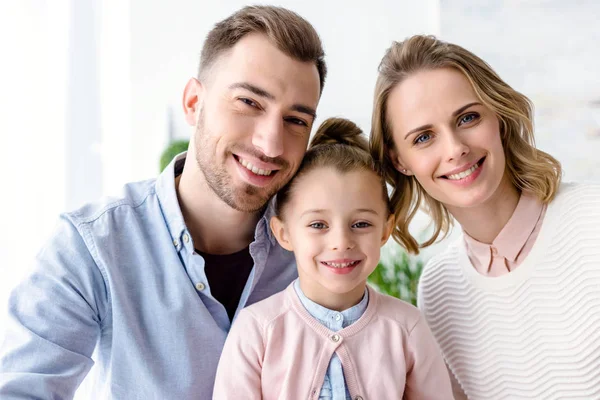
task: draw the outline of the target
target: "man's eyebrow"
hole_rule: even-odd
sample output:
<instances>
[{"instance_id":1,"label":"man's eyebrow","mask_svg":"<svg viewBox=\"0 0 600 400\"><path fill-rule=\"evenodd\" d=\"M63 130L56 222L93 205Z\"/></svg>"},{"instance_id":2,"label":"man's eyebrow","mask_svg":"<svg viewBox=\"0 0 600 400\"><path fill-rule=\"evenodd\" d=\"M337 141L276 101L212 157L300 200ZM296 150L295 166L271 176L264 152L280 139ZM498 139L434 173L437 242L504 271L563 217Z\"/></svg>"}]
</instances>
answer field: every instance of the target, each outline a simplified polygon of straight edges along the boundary
<instances>
[{"instance_id":1,"label":"man's eyebrow","mask_svg":"<svg viewBox=\"0 0 600 400\"><path fill-rule=\"evenodd\" d=\"M247 90L253 93L258 96L271 100L275 100L276 98L274 95L261 88L247 82L240 82L229 85L229 89L239 89L239 88ZM294 111L309 115L314 119L316 119L316 110L312 107L301 104L295 104L290 108Z\"/></svg>"},{"instance_id":2,"label":"man's eyebrow","mask_svg":"<svg viewBox=\"0 0 600 400\"><path fill-rule=\"evenodd\" d=\"M275 100L275 96L265 90L254 85L246 82L239 82L233 84L229 86L229 89L235 89L239 88L247 90L253 93L258 96L266 98L270 100Z\"/></svg>"},{"instance_id":3,"label":"man's eyebrow","mask_svg":"<svg viewBox=\"0 0 600 400\"><path fill-rule=\"evenodd\" d=\"M310 116L314 119L316 119L316 110L308 106L303 105L299 104L295 104L292 106L292 110L309 115Z\"/></svg>"}]
</instances>

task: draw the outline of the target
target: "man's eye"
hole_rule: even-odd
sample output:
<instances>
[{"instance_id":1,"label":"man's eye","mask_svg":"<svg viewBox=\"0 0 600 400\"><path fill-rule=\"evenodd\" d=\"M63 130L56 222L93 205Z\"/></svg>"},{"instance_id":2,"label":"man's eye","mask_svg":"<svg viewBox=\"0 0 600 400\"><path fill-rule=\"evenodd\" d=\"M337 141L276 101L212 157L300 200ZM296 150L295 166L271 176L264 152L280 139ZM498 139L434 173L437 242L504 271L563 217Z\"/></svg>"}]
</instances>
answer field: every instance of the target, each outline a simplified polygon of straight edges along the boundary
<instances>
[{"instance_id":1,"label":"man's eye","mask_svg":"<svg viewBox=\"0 0 600 400\"><path fill-rule=\"evenodd\" d=\"M238 99L249 106L257 108L258 107L257 103L250 99L246 98L239 98L241 99Z\"/></svg>"},{"instance_id":2,"label":"man's eye","mask_svg":"<svg viewBox=\"0 0 600 400\"><path fill-rule=\"evenodd\" d=\"M293 118L287 118L286 121L296 125L303 126L308 126L308 124L304 121L300 119L291 117Z\"/></svg>"}]
</instances>

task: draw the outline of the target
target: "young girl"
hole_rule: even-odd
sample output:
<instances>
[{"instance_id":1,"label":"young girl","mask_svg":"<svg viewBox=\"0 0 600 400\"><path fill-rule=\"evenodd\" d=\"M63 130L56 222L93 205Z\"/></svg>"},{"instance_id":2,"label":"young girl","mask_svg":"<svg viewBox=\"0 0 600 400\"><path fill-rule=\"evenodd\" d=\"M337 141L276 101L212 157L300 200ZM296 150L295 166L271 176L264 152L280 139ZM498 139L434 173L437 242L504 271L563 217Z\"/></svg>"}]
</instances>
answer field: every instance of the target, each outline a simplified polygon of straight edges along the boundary
<instances>
[{"instance_id":1,"label":"young girl","mask_svg":"<svg viewBox=\"0 0 600 400\"><path fill-rule=\"evenodd\" d=\"M367 278L378 264L380 248L387 240L393 225L385 184L381 176L375 172L367 141L355 123L342 119L329 119L322 124L312 141L296 176L278 195L277 215L271 219L271 228L276 240L295 255L299 278L284 291L241 311L228 336L217 372L214 399L356 399L452 399L449 377L437 345L427 325L416 308L395 298L378 293L366 285Z\"/></svg>"},{"instance_id":2,"label":"young girl","mask_svg":"<svg viewBox=\"0 0 600 400\"><path fill-rule=\"evenodd\" d=\"M392 45L382 60L376 88L371 150L393 188L391 204L397 221L393 237L413 253L430 244L448 231L452 218L460 224L463 234L460 239L426 265L420 281L419 304L442 350L456 383L456 398L487 399L599 399L600 392L600 187L596 185L560 184L561 168L558 160L534 147L532 105L526 97L510 87L482 60L463 48L427 36L416 36ZM421 245L409 234L408 226L419 206L429 211L435 227L432 237Z\"/></svg>"}]
</instances>

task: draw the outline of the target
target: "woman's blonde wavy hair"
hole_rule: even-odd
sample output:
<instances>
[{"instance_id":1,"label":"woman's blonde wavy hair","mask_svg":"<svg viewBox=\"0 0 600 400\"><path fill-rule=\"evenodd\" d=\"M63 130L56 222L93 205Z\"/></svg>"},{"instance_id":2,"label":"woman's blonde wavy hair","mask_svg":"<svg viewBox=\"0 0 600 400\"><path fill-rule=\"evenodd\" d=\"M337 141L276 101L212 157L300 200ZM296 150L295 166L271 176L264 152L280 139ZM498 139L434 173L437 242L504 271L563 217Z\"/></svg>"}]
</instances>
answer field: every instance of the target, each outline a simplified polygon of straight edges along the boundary
<instances>
[{"instance_id":1,"label":"woman's blonde wavy hair","mask_svg":"<svg viewBox=\"0 0 600 400\"><path fill-rule=\"evenodd\" d=\"M418 254L419 250L446 236L452 224L451 215L445 206L426 193L414 176L406 176L395 168L391 156L395 150L387 107L387 101L391 91L406 78L419 71L443 68L452 68L458 70L468 79L480 101L495 112L500 122L500 134L506 158L506 171L511 181L519 191L530 192L544 203L550 202L555 195L561 180L562 170L560 164L554 157L535 148L533 125L533 104L527 97L513 89L499 77L487 63L469 51L457 45L442 41L432 36L415 35L402 42L394 42L386 52L379 66L379 74L375 89L370 148L373 159L388 183L392 187L391 204L396 223L393 233L394 239L413 254ZM409 225L420 207L424 209L433 220L434 230L430 238L420 244L409 232Z\"/></svg>"}]
</instances>

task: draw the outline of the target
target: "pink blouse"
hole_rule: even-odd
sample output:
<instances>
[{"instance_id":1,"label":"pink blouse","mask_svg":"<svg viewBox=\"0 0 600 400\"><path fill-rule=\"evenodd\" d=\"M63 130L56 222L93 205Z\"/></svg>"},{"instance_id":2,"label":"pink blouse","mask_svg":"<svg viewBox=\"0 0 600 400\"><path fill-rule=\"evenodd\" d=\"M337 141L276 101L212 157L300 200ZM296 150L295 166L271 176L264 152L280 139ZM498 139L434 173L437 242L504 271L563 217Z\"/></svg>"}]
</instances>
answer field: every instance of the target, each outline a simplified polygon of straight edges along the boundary
<instances>
[{"instance_id":1,"label":"pink blouse","mask_svg":"<svg viewBox=\"0 0 600 400\"><path fill-rule=\"evenodd\" d=\"M522 193L516 208L510 219L491 244L482 243L471 237L465 231L464 238L469 258L474 267L480 274L493 277L506 274L518 267L521 262L525 259L532 247L539 233L546 210L546 205L542 204L536 197L526 193Z\"/></svg>"}]
</instances>

